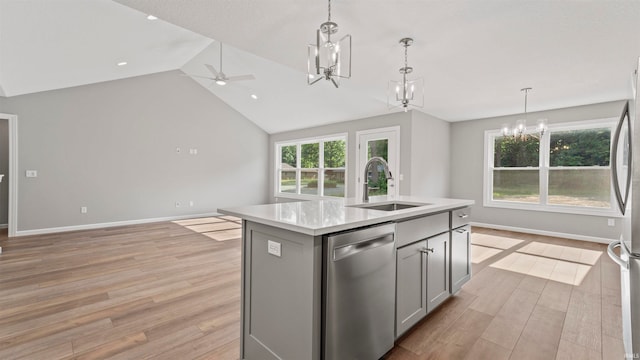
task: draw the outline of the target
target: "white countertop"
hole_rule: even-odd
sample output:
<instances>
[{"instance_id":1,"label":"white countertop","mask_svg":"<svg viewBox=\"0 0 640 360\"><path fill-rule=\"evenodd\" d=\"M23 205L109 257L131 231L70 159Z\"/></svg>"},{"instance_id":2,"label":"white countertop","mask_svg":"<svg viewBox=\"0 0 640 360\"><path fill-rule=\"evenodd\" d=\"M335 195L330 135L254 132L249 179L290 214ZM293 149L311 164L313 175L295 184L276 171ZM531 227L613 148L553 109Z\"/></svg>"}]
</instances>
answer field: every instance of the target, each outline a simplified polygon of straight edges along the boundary
<instances>
[{"instance_id":1,"label":"white countertop","mask_svg":"<svg viewBox=\"0 0 640 360\"><path fill-rule=\"evenodd\" d=\"M372 199L366 204L382 204L396 201L407 203L423 203L427 205L392 211L374 210L349 206L362 204L364 203L353 198L344 199L318 200L257 205L218 209L219 213L235 216L251 221L315 236L391 221L396 221L417 216L440 212L473 205L474 201L470 200L443 198L425 198L410 196L401 196L397 197L384 197Z\"/></svg>"}]
</instances>

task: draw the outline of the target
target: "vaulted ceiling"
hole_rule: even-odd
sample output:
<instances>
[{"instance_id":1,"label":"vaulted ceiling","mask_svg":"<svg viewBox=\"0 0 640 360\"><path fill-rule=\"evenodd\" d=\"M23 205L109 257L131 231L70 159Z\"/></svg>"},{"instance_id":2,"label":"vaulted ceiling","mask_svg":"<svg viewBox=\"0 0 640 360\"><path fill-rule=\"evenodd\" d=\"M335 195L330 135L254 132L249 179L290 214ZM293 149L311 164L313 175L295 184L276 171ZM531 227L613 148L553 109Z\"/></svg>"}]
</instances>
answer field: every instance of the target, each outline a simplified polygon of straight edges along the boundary
<instances>
[{"instance_id":1,"label":"vaulted ceiling","mask_svg":"<svg viewBox=\"0 0 640 360\"><path fill-rule=\"evenodd\" d=\"M255 80L230 83L223 87L201 78L194 79L267 132L272 133L365 117L388 112L386 92L388 80L398 80L404 56L398 39L409 36L416 40L409 50L409 64L414 67L414 77L423 77L426 89L423 112L448 121L456 121L519 113L523 111L522 87L531 87L528 111L534 111L624 99L631 96L631 76L640 54L640 1L508 0L332 0L332 20L340 25L339 33L353 35L353 76L337 89L325 81L312 86L306 86L307 44L314 40L315 28L327 19L327 2L323 0L115 0L0 0L0 96L13 96L177 69L189 74L208 76L204 63L219 67L219 44L224 42L223 65L226 75L255 74ZM145 18L151 13L160 19L151 22ZM127 66L116 66L124 60Z\"/></svg>"}]
</instances>

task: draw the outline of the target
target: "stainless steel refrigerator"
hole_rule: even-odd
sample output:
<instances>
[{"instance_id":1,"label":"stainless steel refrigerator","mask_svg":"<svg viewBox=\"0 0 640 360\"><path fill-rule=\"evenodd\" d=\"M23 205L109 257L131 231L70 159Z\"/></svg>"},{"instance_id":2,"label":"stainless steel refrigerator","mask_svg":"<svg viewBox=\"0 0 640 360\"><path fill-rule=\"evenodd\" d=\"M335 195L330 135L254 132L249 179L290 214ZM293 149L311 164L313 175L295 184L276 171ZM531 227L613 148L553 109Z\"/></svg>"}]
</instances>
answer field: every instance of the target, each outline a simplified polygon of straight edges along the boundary
<instances>
[{"instance_id":1,"label":"stainless steel refrigerator","mask_svg":"<svg viewBox=\"0 0 640 360\"><path fill-rule=\"evenodd\" d=\"M640 65L639 61L632 79L633 95L624 108L614 136L611 156L612 172L612 181L619 209L623 215L620 239L610 244L608 248L608 254L621 268L621 295L624 349L625 347L625 358L632 359L640 359L640 118L640 101L638 91L638 72ZM614 248L620 248L619 255L614 252Z\"/></svg>"}]
</instances>

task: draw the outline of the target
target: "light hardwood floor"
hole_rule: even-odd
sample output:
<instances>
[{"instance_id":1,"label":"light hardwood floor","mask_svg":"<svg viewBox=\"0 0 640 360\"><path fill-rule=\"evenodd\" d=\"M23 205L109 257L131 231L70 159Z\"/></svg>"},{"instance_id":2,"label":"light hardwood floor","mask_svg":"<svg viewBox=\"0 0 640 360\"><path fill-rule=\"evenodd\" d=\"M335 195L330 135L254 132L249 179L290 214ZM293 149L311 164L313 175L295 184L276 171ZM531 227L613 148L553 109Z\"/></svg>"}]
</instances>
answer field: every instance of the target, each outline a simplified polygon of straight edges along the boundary
<instances>
[{"instance_id":1,"label":"light hardwood floor","mask_svg":"<svg viewBox=\"0 0 640 360\"><path fill-rule=\"evenodd\" d=\"M472 265L473 277L458 294L428 316L398 341L395 348L386 356L386 360L446 359L514 359L518 360L527 359L624 359L621 330L620 281L619 267L606 255L606 245L480 228L474 228L472 235L472 252L476 262Z\"/></svg>"},{"instance_id":2,"label":"light hardwood floor","mask_svg":"<svg viewBox=\"0 0 640 360\"><path fill-rule=\"evenodd\" d=\"M189 220L176 223L169 222L7 239L6 232L0 235L0 244L4 251L0 258L0 359L238 359L239 347L240 247L237 219L227 217ZM401 338L385 360L444 359L623 359L618 267L607 257L604 245L476 228L473 233L474 255L479 262L473 265L474 276L458 295L449 300Z\"/></svg>"}]
</instances>

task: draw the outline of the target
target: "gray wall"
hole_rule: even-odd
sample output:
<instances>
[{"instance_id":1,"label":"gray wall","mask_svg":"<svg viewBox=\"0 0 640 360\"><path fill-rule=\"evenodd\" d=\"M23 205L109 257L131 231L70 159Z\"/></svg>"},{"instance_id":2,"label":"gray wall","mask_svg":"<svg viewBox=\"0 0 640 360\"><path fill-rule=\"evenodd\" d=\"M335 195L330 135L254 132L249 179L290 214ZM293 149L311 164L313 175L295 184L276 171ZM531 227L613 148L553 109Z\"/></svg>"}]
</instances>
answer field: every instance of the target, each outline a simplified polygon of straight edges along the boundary
<instances>
[{"instance_id":1,"label":"gray wall","mask_svg":"<svg viewBox=\"0 0 640 360\"><path fill-rule=\"evenodd\" d=\"M269 181L269 194L273 197L275 176L274 171L275 161L274 157L275 143L282 141L329 135L340 133L348 133L347 169L347 197L354 197L356 193L356 147L357 142L356 132L366 130L396 126L400 126L400 172L403 176L404 180L400 182L400 195L416 195L442 197L448 196L449 171L448 167L449 159L449 123L419 112L411 111L390 113L372 117L299 130L274 134L270 135L269 162L270 166ZM429 153L428 158L423 155Z\"/></svg>"},{"instance_id":2,"label":"gray wall","mask_svg":"<svg viewBox=\"0 0 640 360\"><path fill-rule=\"evenodd\" d=\"M541 231L547 231L591 237L610 239L615 239L620 231L620 221L616 221L616 227L607 227L607 217L546 212L483 207L484 135L485 130L491 130L500 129L503 123L513 123L522 116L514 115L470 121L451 123L451 134L451 197L473 199L476 203L473 209L472 221L482 223L536 230ZM619 117L624 105L624 101L606 103L553 110L528 114L529 119L546 118L550 124L613 117Z\"/></svg>"},{"instance_id":3,"label":"gray wall","mask_svg":"<svg viewBox=\"0 0 640 360\"><path fill-rule=\"evenodd\" d=\"M450 123L420 112L412 112L411 147L411 187L410 194L415 196L434 197L450 197L450 181L449 177L450 171Z\"/></svg>"},{"instance_id":4,"label":"gray wall","mask_svg":"<svg viewBox=\"0 0 640 360\"><path fill-rule=\"evenodd\" d=\"M18 114L19 162L18 231L216 212L216 208L265 202L267 194L267 158L268 134L190 79L173 71L133 78L8 98L0 98L0 112ZM38 178L25 178L26 169L38 170ZM88 206L88 214L81 214L80 206ZM189 155L189 148L197 148L198 155ZM175 208L176 201L181 202L181 207ZM188 207L191 200L195 202L194 207Z\"/></svg>"}]
</instances>

